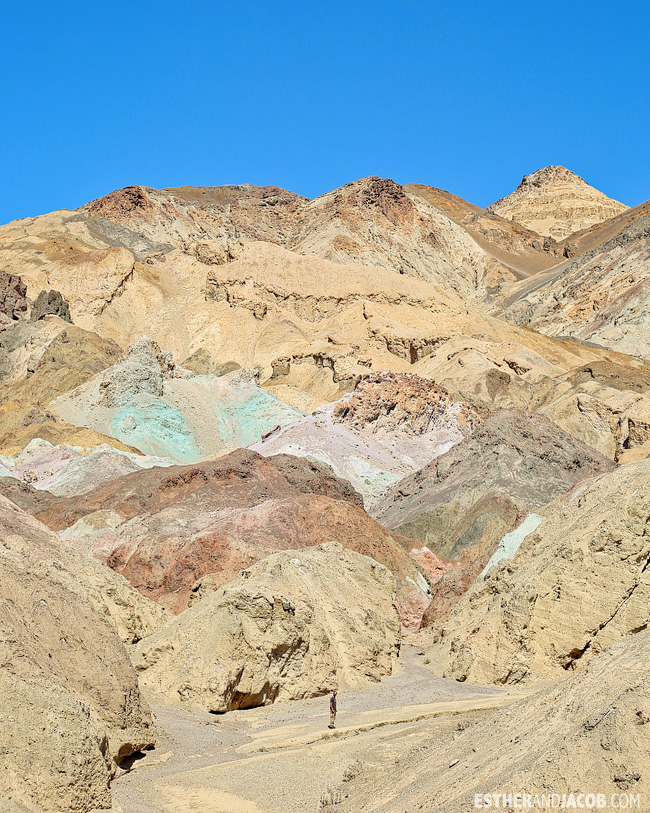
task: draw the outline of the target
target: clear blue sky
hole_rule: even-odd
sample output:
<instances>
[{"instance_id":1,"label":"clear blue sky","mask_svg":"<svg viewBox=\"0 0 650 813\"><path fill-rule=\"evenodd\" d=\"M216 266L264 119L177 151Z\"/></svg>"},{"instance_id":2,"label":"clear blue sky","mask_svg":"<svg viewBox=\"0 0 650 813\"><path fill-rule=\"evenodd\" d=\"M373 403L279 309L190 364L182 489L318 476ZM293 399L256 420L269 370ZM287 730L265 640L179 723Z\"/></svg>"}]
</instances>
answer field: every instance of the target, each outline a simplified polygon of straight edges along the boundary
<instances>
[{"instance_id":1,"label":"clear blue sky","mask_svg":"<svg viewBox=\"0 0 650 813\"><path fill-rule=\"evenodd\" d=\"M311 197L360 177L379 174L402 183L415 181L445 188L483 206L513 190L524 174L554 162L567 166L610 195L632 206L650 198L650 9L643 2L472 2L261 2L173 2L47 3L38 1L5 6L0 34L0 222L65 207L74 208L113 189L132 184L164 186L240 183L281 186Z\"/></svg>"}]
</instances>

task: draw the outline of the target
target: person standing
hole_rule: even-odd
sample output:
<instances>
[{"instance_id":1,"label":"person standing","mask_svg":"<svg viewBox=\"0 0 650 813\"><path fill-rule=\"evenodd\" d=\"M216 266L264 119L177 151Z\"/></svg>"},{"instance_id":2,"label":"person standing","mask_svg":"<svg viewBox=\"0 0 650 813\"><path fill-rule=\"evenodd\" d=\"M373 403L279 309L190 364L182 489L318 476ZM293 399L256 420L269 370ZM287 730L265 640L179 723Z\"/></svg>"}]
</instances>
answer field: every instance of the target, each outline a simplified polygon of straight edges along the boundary
<instances>
[{"instance_id":1,"label":"person standing","mask_svg":"<svg viewBox=\"0 0 650 813\"><path fill-rule=\"evenodd\" d=\"M337 691L333 689L329 704L330 714L330 722L328 728L332 729L336 728L334 724L337 712Z\"/></svg>"}]
</instances>

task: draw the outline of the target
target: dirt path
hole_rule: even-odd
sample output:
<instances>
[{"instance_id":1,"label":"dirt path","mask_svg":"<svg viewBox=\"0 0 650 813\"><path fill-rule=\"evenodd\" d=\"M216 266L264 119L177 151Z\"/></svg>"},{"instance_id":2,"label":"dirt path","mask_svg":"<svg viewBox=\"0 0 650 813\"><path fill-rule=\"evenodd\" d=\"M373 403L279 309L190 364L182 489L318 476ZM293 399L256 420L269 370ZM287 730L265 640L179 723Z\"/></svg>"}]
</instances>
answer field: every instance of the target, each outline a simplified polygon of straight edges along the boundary
<instances>
[{"instance_id":1,"label":"dirt path","mask_svg":"<svg viewBox=\"0 0 650 813\"><path fill-rule=\"evenodd\" d=\"M114 810L129 813L297 813L318 809L320 804L344 795L346 781L367 763L394 763L405 753L439 733L464 725L467 720L519 698L520 694L442 680L421 663L416 650L406 644L395 675L373 688L340 693L337 729L328 730L327 696L226 714L218 716L156 707L158 723L163 731L156 749L134 764L132 770L113 782Z\"/></svg>"}]
</instances>

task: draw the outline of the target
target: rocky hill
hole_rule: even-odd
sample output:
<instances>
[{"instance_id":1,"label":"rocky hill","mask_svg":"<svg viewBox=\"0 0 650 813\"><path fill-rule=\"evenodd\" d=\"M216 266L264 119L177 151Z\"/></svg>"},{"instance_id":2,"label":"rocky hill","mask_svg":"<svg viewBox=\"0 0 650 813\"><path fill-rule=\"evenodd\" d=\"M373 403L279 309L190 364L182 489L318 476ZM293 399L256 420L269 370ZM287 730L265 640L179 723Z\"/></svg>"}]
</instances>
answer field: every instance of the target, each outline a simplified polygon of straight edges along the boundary
<instances>
[{"instance_id":1,"label":"rocky hill","mask_svg":"<svg viewBox=\"0 0 650 813\"><path fill-rule=\"evenodd\" d=\"M447 566L446 559L434 557L422 564L410 556L412 542L388 531L364 513L361 498L346 481L334 477L307 460L283 455L268 458L242 449L213 462L181 467L147 469L112 481L87 494L56 503L38 512L38 517L55 530L64 531L67 543L103 559L143 594L175 612L184 610L193 596L202 595L228 582L241 570L273 552L286 549L299 549L334 540L385 565L395 576L398 586L398 607L406 625L417 625L429 600L429 584L441 576Z\"/></svg>"},{"instance_id":2,"label":"rocky hill","mask_svg":"<svg viewBox=\"0 0 650 813\"><path fill-rule=\"evenodd\" d=\"M444 556L462 562L464 568L448 572L434 589L434 597L426 615L426 623L446 616L450 608L486 565L504 534L514 530L529 512L535 511L582 480L613 470L614 464L596 451L577 441L541 415L514 410L498 412L477 428L473 434L420 470L404 479L390 490L371 513L384 525Z\"/></svg>"},{"instance_id":3,"label":"rocky hill","mask_svg":"<svg viewBox=\"0 0 650 813\"><path fill-rule=\"evenodd\" d=\"M488 211L514 221L541 234L560 240L575 232L585 229L619 214L628 208L623 204L611 199L592 187L581 177L561 166L548 166L523 177L521 183L513 193L488 207Z\"/></svg>"},{"instance_id":4,"label":"rocky hill","mask_svg":"<svg viewBox=\"0 0 650 813\"><path fill-rule=\"evenodd\" d=\"M368 373L358 379L353 392L299 420L269 433L249 448L267 456L282 453L292 454L314 460L330 469L338 476L350 481L357 491L363 495L367 509L392 485L462 440L480 423L480 419L466 402L453 402L446 391L431 381L412 374Z\"/></svg>"},{"instance_id":5,"label":"rocky hill","mask_svg":"<svg viewBox=\"0 0 650 813\"><path fill-rule=\"evenodd\" d=\"M482 581L477 581L450 613L449 618L430 633L434 642L431 658L457 680L509 683L556 677L581 668L609 646L623 637L645 629L649 623L648 596L650 588L650 537L647 530L650 519L650 459L625 465L575 487L571 492L556 499L543 509L544 521L524 540L513 558L492 569Z\"/></svg>"},{"instance_id":6,"label":"rocky hill","mask_svg":"<svg viewBox=\"0 0 650 813\"><path fill-rule=\"evenodd\" d=\"M153 341L143 338L134 343L122 359L81 386L61 396L50 405L51 411L63 421L87 427L100 433L111 435L146 454L166 457L176 462L192 462L248 445L276 426L285 424L302 417L302 412L259 387L253 373L234 371L222 377L197 375L176 365L171 353L165 352Z\"/></svg>"},{"instance_id":7,"label":"rocky hill","mask_svg":"<svg viewBox=\"0 0 650 813\"><path fill-rule=\"evenodd\" d=\"M335 688L362 686L390 674L399 651L400 625L395 600L395 581L389 571L371 558L353 552L334 541L306 549L276 553L244 570L232 582L207 596L138 646L133 658L143 686L151 697L175 705L218 712L327 693Z\"/></svg>"}]
</instances>

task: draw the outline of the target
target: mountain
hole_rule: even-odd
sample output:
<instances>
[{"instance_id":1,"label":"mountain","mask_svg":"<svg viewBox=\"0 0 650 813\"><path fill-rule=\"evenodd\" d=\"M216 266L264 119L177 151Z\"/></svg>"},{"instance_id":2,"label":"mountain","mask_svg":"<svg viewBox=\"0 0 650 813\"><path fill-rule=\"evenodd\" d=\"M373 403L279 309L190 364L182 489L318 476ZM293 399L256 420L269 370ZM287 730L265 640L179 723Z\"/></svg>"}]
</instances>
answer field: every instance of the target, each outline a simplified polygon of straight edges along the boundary
<instances>
[{"instance_id":1,"label":"mountain","mask_svg":"<svg viewBox=\"0 0 650 813\"><path fill-rule=\"evenodd\" d=\"M578 482L615 468L611 461L575 439L541 415L517 410L508 410L494 414L465 439L418 471L403 479L386 493L371 513L383 525L419 542L439 555L462 562L463 568L451 570L436 584L432 601L425 615L425 624L445 617L451 607L485 567L504 534L513 531L531 511L538 511L555 497L566 492Z\"/></svg>"},{"instance_id":2,"label":"mountain","mask_svg":"<svg viewBox=\"0 0 650 813\"><path fill-rule=\"evenodd\" d=\"M528 175L512 195L484 209L436 187L368 176L311 200L277 187L125 187L83 206L0 225L0 652L0 753L10 758L0 777L0 795L15 809L106 810L117 777L116 810L181 804L243 809L295 810L336 805L352 810L458 810L495 780L565 790L585 783L613 791L647 786L647 641L649 580L650 393L648 203L628 210L561 166ZM326 706L316 696L337 685L344 689L341 731L324 730ZM153 759L138 752L154 745L153 720L141 690L156 701L164 752ZM137 800L121 765L147 777ZM311 795L306 807L292 791L296 775ZM168 784L178 771L193 773L189 786ZM531 696L538 680L551 685Z\"/></svg>"},{"instance_id":3,"label":"mountain","mask_svg":"<svg viewBox=\"0 0 650 813\"><path fill-rule=\"evenodd\" d=\"M647 214L639 216L624 225L608 239L574 258L564 262L530 280L513 286L508 293L503 314L509 320L517 324L525 324L548 335L568 337L610 348L631 355L650 359L650 207ZM602 228L598 237L604 236L609 230ZM616 226L623 221L619 216Z\"/></svg>"},{"instance_id":4,"label":"mountain","mask_svg":"<svg viewBox=\"0 0 650 813\"><path fill-rule=\"evenodd\" d=\"M522 181L513 193L488 207L488 211L518 223L541 234L559 240L623 212L627 207L623 204L609 198L589 185L584 179L562 166L548 166L523 177Z\"/></svg>"},{"instance_id":5,"label":"mountain","mask_svg":"<svg viewBox=\"0 0 650 813\"><path fill-rule=\"evenodd\" d=\"M543 521L524 540L512 559L497 565L471 587L441 625L432 627L432 658L451 677L463 681L510 683L556 678L583 667L614 642L645 629L650 621L648 598L650 591L650 491L650 458L639 462L626 464L574 487L542 509Z\"/></svg>"}]
</instances>

